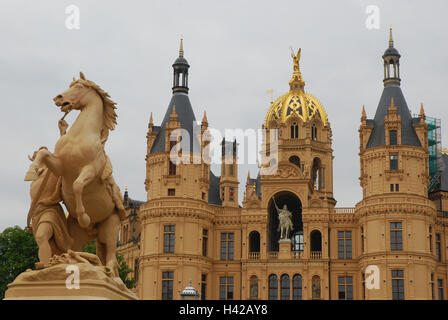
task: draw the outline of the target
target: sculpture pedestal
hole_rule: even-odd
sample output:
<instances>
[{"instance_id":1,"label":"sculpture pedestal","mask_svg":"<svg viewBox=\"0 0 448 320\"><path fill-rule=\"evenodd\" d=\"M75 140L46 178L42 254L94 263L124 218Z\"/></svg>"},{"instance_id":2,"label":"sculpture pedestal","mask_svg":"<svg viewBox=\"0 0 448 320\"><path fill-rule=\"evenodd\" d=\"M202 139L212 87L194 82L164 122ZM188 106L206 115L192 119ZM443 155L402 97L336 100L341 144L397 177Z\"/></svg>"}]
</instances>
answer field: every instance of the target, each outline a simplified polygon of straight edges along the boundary
<instances>
[{"instance_id":1,"label":"sculpture pedestal","mask_svg":"<svg viewBox=\"0 0 448 320\"><path fill-rule=\"evenodd\" d=\"M289 239L280 239L279 242L279 253L278 255L279 259L289 259L291 256L291 240Z\"/></svg>"},{"instance_id":2,"label":"sculpture pedestal","mask_svg":"<svg viewBox=\"0 0 448 320\"><path fill-rule=\"evenodd\" d=\"M8 285L8 289L5 294L5 300L137 300L136 296L118 289L110 284L100 280L86 280L84 281L80 281L79 289L67 289L65 281L44 281L29 283L12 283Z\"/></svg>"},{"instance_id":3,"label":"sculpture pedestal","mask_svg":"<svg viewBox=\"0 0 448 320\"><path fill-rule=\"evenodd\" d=\"M101 265L99 258L95 255L83 252L75 252L69 249L68 252L61 255L52 257L49 264L43 268L38 270L28 270L18 275L14 281L9 285L5 295L5 300L63 300L67 299L74 300L137 300L138 298L133 292L128 289L120 278L109 268Z\"/></svg>"}]
</instances>

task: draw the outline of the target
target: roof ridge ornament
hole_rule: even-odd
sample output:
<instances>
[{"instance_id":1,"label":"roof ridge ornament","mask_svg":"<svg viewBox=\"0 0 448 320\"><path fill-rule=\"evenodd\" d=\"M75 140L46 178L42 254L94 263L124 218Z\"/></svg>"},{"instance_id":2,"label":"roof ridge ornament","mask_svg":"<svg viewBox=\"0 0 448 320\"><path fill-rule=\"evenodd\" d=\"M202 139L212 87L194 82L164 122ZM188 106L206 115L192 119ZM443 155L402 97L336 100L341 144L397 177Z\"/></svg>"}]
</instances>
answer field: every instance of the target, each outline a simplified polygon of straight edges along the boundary
<instances>
[{"instance_id":1,"label":"roof ridge ornament","mask_svg":"<svg viewBox=\"0 0 448 320\"><path fill-rule=\"evenodd\" d=\"M183 57L184 56L183 43L183 36L181 35L180 41L179 56L179 57Z\"/></svg>"}]
</instances>

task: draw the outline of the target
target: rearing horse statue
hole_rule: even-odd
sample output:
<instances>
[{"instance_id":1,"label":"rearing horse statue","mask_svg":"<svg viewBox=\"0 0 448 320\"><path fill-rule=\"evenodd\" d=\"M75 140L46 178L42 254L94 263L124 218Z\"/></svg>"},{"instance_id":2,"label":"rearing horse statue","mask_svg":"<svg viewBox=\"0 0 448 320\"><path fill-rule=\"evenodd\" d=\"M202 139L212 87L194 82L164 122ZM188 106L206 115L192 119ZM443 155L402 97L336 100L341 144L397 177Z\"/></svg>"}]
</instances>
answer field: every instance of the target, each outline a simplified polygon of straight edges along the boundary
<instances>
[{"instance_id":1,"label":"rearing horse statue","mask_svg":"<svg viewBox=\"0 0 448 320\"><path fill-rule=\"evenodd\" d=\"M125 215L120 191L112 176L112 167L109 159L104 150L104 145L107 140L109 131L114 129L116 124L115 102L95 83L86 79L84 75L80 72L80 79L72 81L68 90L58 95L53 99L55 103L65 114L60 123L67 113L74 109L80 111L76 120L67 133L59 138L52 153L45 149L41 149L36 155L25 177L26 181L38 179L38 167L44 163L55 176L62 177L62 199L69 213L67 221L69 232L74 240L73 250L81 252L84 245L96 238L97 248L97 253L103 264L111 267L116 271L116 259L115 255L120 219L124 219Z\"/></svg>"}]
</instances>

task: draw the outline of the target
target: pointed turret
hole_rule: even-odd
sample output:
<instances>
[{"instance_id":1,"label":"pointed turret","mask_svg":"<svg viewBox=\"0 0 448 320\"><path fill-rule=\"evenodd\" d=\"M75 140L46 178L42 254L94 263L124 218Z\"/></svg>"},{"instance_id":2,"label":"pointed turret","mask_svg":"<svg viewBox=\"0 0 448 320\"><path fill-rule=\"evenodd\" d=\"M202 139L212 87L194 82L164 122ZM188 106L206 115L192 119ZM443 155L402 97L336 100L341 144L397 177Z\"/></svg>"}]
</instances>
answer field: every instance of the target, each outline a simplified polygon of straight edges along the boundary
<instances>
[{"instance_id":1,"label":"pointed turret","mask_svg":"<svg viewBox=\"0 0 448 320\"><path fill-rule=\"evenodd\" d=\"M405 145L422 146L413 126L413 121L411 113L408 107L400 86L401 79L399 77L399 60L401 56L395 48L391 28L389 32L389 45L382 57L384 64L384 88L373 121L367 120L373 125L373 129L368 141L366 148L370 148L387 144L385 137L387 133L385 125L386 116L389 116L389 111L397 115L401 120L401 144Z\"/></svg>"},{"instance_id":2,"label":"pointed turret","mask_svg":"<svg viewBox=\"0 0 448 320\"><path fill-rule=\"evenodd\" d=\"M173 75L173 95L167 109L164 117L160 126L160 130L151 148L150 154L166 151L165 136L165 132L168 122L175 118L177 122L179 122L181 128L188 132L189 137L182 137L182 148L185 152L189 151L200 152L200 144L198 139L195 134L196 120L188 95L188 71L190 66L184 56L183 39L181 38L178 57L173 64L174 77Z\"/></svg>"}]
</instances>

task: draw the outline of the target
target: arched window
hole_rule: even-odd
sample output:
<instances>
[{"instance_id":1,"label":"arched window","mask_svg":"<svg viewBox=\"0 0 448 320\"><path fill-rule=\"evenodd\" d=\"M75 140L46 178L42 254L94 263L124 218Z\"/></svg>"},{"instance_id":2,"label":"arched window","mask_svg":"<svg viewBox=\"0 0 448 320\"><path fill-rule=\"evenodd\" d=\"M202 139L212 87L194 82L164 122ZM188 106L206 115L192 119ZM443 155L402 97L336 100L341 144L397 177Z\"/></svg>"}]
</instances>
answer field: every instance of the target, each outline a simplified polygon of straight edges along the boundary
<instances>
[{"instance_id":1,"label":"arched window","mask_svg":"<svg viewBox=\"0 0 448 320\"><path fill-rule=\"evenodd\" d=\"M320 231L318 230L313 230L310 235L311 245L311 249L312 253L315 252L321 252L322 250L322 236Z\"/></svg>"},{"instance_id":2,"label":"arched window","mask_svg":"<svg viewBox=\"0 0 448 320\"><path fill-rule=\"evenodd\" d=\"M294 139L298 139L299 137L299 130L298 125L295 121L291 126L290 128L291 134L291 138Z\"/></svg>"},{"instance_id":3,"label":"arched window","mask_svg":"<svg viewBox=\"0 0 448 320\"><path fill-rule=\"evenodd\" d=\"M276 275L275 274L271 274L269 277L268 284L268 299L271 300L278 300L278 279Z\"/></svg>"},{"instance_id":4,"label":"arched window","mask_svg":"<svg viewBox=\"0 0 448 320\"><path fill-rule=\"evenodd\" d=\"M321 290L320 277L316 275L312 277L312 298L315 299L320 299L321 295Z\"/></svg>"},{"instance_id":5,"label":"arched window","mask_svg":"<svg viewBox=\"0 0 448 320\"><path fill-rule=\"evenodd\" d=\"M289 275L285 274L284 273L281 277L281 300L290 300L290 280Z\"/></svg>"},{"instance_id":6,"label":"arched window","mask_svg":"<svg viewBox=\"0 0 448 320\"><path fill-rule=\"evenodd\" d=\"M317 127L313 124L311 128L311 130L312 140L315 141L317 140Z\"/></svg>"},{"instance_id":7,"label":"arched window","mask_svg":"<svg viewBox=\"0 0 448 320\"><path fill-rule=\"evenodd\" d=\"M293 276L293 295L292 299L295 300L302 300L302 276L299 274L297 274Z\"/></svg>"},{"instance_id":8,"label":"arched window","mask_svg":"<svg viewBox=\"0 0 448 320\"><path fill-rule=\"evenodd\" d=\"M324 186L324 181L322 171L323 171L320 159L316 157L313 161L312 173L313 185L314 190L321 190Z\"/></svg>"},{"instance_id":9,"label":"arched window","mask_svg":"<svg viewBox=\"0 0 448 320\"><path fill-rule=\"evenodd\" d=\"M301 166L300 162L300 158L298 156L294 155L290 157L289 160L290 162L294 164L300 168Z\"/></svg>"},{"instance_id":10,"label":"arched window","mask_svg":"<svg viewBox=\"0 0 448 320\"><path fill-rule=\"evenodd\" d=\"M249 252L260 252L260 236L259 232L255 231L251 231L249 235Z\"/></svg>"},{"instance_id":11,"label":"arched window","mask_svg":"<svg viewBox=\"0 0 448 320\"><path fill-rule=\"evenodd\" d=\"M255 275L250 278L250 298L253 299L258 299L258 279Z\"/></svg>"}]
</instances>

